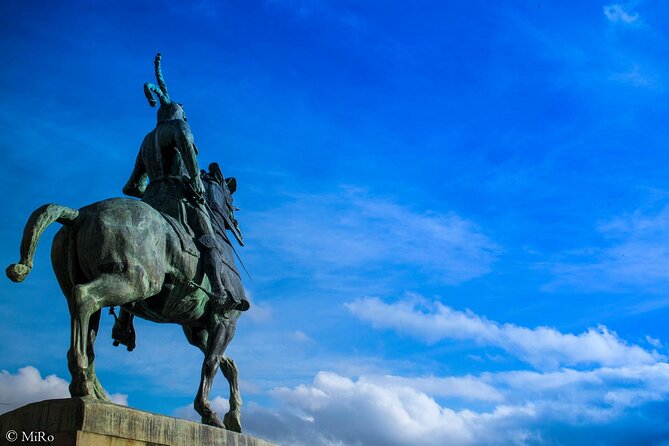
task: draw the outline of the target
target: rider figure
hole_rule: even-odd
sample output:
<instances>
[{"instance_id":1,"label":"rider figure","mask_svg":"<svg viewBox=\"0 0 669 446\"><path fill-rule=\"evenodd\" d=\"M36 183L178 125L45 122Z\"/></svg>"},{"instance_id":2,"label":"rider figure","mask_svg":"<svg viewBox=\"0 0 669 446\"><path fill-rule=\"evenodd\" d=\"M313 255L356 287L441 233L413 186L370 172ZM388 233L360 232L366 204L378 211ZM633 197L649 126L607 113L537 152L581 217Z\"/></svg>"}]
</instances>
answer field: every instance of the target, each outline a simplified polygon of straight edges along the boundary
<instances>
[{"instance_id":1,"label":"rider figure","mask_svg":"<svg viewBox=\"0 0 669 446\"><path fill-rule=\"evenodd\" d=\"M197 160L197 149L182 105L170 100L161 72L159 52L155 59L155 69L158 86L147 82L144 86L145 94L151 106L155 106L156 102L152 94L156 95L160 101L156 128L146 135L141 145L132 174L123 189L124 194L140 198L156 209L178 219L185 209L187 223L194 232L204 269L211 285L210 296L215 307L221 310L233 309L239 304L230 292L225 288L221 278L222 260L215 234L204 202L204 189ZM147 187L146 182L147 177L149 182Z\"/></svg>"}]
</instances>

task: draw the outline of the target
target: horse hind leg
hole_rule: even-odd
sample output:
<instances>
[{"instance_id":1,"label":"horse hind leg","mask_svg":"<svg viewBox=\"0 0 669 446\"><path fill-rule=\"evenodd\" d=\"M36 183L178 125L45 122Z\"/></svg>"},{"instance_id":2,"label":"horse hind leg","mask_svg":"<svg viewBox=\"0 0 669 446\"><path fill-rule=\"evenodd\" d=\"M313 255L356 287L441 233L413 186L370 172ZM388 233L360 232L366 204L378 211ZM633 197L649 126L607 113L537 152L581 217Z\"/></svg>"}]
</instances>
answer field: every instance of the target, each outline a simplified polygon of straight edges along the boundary
<instances>
[{"instance_id":1,"label":"horse hind leg","mask_svg":"<svg viewBox=\"0 0 669 446\"><path fill-rule=\"evenodd\" d=\"M152 286L147 279L143 269L137 268L120 274L104 274L89 283L74 286L70 295L71 331L71 345L68 354L68 366L72 375L72 381L70 385L70 392L73 397L80 396L91 396L102 399L107 399L91 364L94 357L93 346L99 320L99 314L92 318L103 307L122 304L145 299L158 292L158 286Z\"/></svg>"},{"instance_id":2,"label":"horse hind leg","mask_svg":"<svg viewBox=\"0 0 669 446\"><path fill-rule=\"evenodd\" d=\"M228 382L230 391L229 396L229 410L224 417L224 422L225 428L232 431L242 433L241 420L241 411L242 401L238 385L238 370L233 360L228 357L224 357L221 359L220 366L221 370Z\"/></svg>"},{"instance_id":3,"label":"horse hind leg","mask_svg":"<svg viewBox=\"0 0 669 446\"><path fill-rule=\"evenodd\" d=\"M74 270L74 266L75 260L71 257L73 236L71 229L66 227L60 230L54 238L51 255L53 268L62 291L68 302L72 302L72 294L75 284L75 277L81 273ZM105 401L107 397L95 374L94 363L94 359L95 355L93 347L98 330L101 310L97 310L89 319L89 325L87 345L88 366L85 370L69 367L73 377L74 388L79 384L88 380L93 384L90 387L93 391L94 396ZM74 334L74 317L71 318L72 332ZM73 358L73 350L68 351L68 358ZM82 393L75 390L72 394L78 394ZM74 361L68 361L69 365L73 365Z\"/></svg>"},{"instance_id":4,"label":"horse hind leg","mask_svg":"<svg viewBox=\"0 0 669 446\"><path fill-rule=\"evenodd\" d=\"M91 317L89 321L89 336L87 346L87 354L89 362L88 368L86 370L86 375L91 382L91 386L95 397L100 400L108 400L107 395L99 381L95 372L94 363L95 356L94 347L95 340L97 336L100 320L101 310L97 310Z\"/></svg>"}]
</instances>

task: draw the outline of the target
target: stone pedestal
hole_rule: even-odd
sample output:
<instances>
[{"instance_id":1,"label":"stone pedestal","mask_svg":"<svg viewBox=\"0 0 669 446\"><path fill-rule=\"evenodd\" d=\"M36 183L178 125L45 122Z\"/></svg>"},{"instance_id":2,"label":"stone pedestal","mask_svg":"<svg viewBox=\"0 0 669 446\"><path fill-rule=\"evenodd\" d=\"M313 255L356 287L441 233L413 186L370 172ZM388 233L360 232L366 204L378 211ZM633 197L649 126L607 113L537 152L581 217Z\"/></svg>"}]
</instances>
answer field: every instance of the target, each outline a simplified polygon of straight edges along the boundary
<instances>
[{"instance_id":1,"label":"stone pedestal","mask_svg":"<svg viewBox=\"0 0 669 446\"><path fill-rule=\"evenodd\" d=\"M97 446L273 446L271 443L245 435L181 419L146 412L106 402L85 398L72 398L68 399L49 400L30 404L0 416L0 444L7 445Z\"/></svg>"}]
</instances>

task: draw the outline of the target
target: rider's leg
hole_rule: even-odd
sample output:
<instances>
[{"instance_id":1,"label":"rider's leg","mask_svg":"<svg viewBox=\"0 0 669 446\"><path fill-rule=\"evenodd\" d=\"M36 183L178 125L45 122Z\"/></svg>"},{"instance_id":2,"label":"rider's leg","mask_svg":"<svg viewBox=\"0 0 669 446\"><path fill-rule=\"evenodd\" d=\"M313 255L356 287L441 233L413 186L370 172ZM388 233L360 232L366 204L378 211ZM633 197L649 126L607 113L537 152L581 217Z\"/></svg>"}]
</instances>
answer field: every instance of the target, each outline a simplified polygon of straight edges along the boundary
<instances>
[{"instance_id":1,"label":"rider's leg","mask_svg":"<svg viewBox=\"0 0 669 446\"><path fill-rule=\"evenodd\" d=\"M232 309L240 311L247 311L250 307L250 303L242 289L241 296L231 292L231 301L235 303L232 305ZM227 291L228 290L234 290L235 288L231 281L230 270L227 270L221 274L222 280Z\"/></svg>"},{"instance_id":2,"label":"rider's leg","mask_svg":"<svg viewBox=\"0 0 669 446\"><path fill-rule=\"evenodd\" d=\"M198 238L198 245L200 249L202 263L204 268L204 271L208 278L212 289L212 294L220 297L224 302L226 299L226 290L221 277L221 273L223 264L219 249L216 245L216 241L212 236L204 235Z\"/></svg>"},{"instance_id":3,"label":"rider's leg","mask_svg":"<svg viewBox=\"0 0 669 446\"><path fill-rule=\"evenodd\" d=\"M204 271L208 278L211 285L213 295L217 296L217 304L222 307L230 303L227 298L228 294L221 278L223 263L215 233L210 223L209 217L205 211L200 208L193 208L188 212L189 220L189 224L194 231L196 235Z\"/></svg>"}]
</instances>

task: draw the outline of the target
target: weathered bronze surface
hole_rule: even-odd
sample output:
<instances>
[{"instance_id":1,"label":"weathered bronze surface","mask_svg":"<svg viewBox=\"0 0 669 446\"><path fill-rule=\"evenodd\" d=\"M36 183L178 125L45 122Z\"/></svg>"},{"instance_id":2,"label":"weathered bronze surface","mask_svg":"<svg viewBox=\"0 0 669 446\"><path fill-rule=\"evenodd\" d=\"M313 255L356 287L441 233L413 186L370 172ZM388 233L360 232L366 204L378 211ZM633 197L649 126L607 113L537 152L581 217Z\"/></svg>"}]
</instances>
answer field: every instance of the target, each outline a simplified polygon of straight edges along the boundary
<instances>
[{"instance_id":1,"label":"weathered bronze surface","mask_svg":"<svg viewBox=\"0 0 669 446\"><path fill-rule=\"evenodd\" d=\"M232 194L236 189L235 178L224 178L218 164L210 164L208 172L200 171L197 160L197 149L182 105L170 99L162 74L159 53L155 60L155 73L159 85L145 84L144 91L152 107L156 103L153 93L161 100L156 128L147 134L141 145L133 171L123 192L142 199L114 198L94 203L78 210L55 204L44 205L33 212L26 224L20 249L21 261L6 268L8 277L15 282L23 281L32 268L37 243L44 230L55 221L63 225L54 238L51 255L54 272L69 305L72 329L68 363L71 375L70 392L73 397L87 397L108 400L94 369L94 346L102 308L120 306L121 310L112 332L115 346L122 342L130 351L136 346L132 318L138 316L153 321L181 324L188 341L204 352L200 384L194 405L203 423L241 432L241 402L235 363L223 353L234 336L238 316L250 307L234 259L234 249L227 230L242 244L242 236L235 218ZM230 410L221 422L210 406L209 395L213 378L220 367L230 386Z\"/></svg>"}]
</instances>

